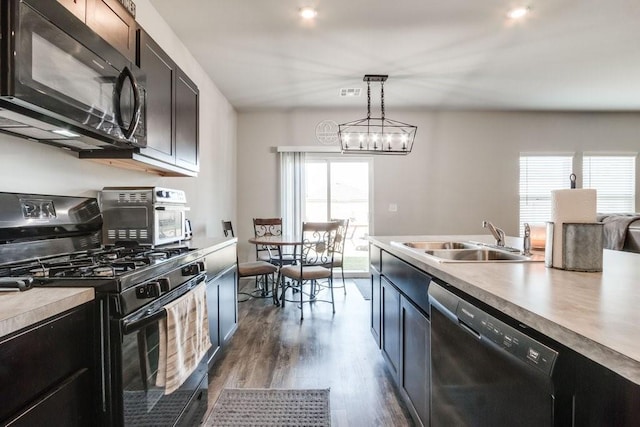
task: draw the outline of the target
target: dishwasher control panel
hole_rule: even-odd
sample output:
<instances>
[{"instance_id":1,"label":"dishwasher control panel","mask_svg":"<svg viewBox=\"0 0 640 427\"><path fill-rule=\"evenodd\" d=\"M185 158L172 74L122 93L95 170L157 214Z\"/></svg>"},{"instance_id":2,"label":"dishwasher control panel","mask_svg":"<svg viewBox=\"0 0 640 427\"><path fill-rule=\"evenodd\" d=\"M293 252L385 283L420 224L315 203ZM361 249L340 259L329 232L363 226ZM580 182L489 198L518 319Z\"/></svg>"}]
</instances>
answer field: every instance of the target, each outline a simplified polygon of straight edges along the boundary
<instances>
[{"instance_id":1,"label":"dishwasher control panel","mask_svg":"<svg viewBox=\"0 0 640 427\"><path fill-rule=\"evenodd\" d=\"M535 367L547 375L551 375L558 353L554 350L490 315L464 300L458 300L456 314L460 323L465 325L479 335L479 339L487 339L497 346L529 365Z\"/></svg>"}]
</instances>

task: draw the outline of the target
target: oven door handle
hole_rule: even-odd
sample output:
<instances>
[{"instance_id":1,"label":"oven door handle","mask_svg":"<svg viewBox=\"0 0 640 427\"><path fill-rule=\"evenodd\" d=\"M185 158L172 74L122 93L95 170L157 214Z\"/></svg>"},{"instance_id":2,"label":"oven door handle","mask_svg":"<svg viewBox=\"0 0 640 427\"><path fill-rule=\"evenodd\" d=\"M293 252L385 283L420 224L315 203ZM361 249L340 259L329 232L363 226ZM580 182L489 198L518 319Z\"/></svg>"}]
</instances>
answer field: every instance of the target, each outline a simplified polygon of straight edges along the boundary
<instances>
[{"instance_id":1,"label":"oven door handle","mask_svg":"<svg viewBox=\"0 0 640 427\"><path fill-rule=\"evenodd\" d=\"M156 311L145 316L144 317L128 323L123 323L123 331L126 336L143 328L148 325L155 323L161 319L166 318L166 310L163 308L161 308Z\"/></svg>"},{"instance_id":2,"label":"oven door handle","mask_svg":"<svg viewBox=\"0 0 640 427\"><path fill-rule=\"evenodd\" d=\"M151 311L146 312L142 317L129 321L123 321L122 328L124 334L127 335L139 330L150 324L152 324L163 318L166 318L167 314L165 308L161 306ZM195 277L190 280L186 283L186 289L183 295L190 291L206 279L206 272L202 271Z\"/></svg>"}]
</instances>

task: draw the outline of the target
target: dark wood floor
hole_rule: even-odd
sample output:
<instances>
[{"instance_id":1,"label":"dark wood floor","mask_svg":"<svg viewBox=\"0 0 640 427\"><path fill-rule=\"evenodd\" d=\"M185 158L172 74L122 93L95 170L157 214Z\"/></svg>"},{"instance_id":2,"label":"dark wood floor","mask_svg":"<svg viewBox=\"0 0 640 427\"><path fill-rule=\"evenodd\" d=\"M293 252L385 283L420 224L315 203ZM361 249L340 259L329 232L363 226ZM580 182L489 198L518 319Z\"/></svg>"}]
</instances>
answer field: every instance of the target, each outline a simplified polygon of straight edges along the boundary
<instances>
[{"instance_id":1,"label":"dark wood floor","mask_svg":"<svg viewBox=\"0 0 640 427\"><path fill-rule=\"evenodd\" d=\"M336 289L336 314L332 315L330 303L305 304L305 317L301 324L297 305L289 302L284 309L274 306L270 299L253 299L239 304L239 327L230 344L209 374L209 395L208 418L222 388L330 388L330 399L332 426L413 426L410 415L401 401L369 330L369 301L365 301L351 280L347 279L347 295L340 289ZM253 282L243 282L245 289L253 290Z\"/></svg>"}]
</instances>

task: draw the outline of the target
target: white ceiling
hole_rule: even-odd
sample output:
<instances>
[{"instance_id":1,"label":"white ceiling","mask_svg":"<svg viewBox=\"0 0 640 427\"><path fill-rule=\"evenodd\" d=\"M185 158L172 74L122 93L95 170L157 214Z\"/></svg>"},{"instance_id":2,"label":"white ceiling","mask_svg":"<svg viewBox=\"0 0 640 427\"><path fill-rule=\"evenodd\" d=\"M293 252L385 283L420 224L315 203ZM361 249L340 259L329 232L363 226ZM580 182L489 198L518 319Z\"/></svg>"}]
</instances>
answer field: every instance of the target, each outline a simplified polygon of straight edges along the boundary
<instances>
[{"instance_id":1,"label":"white ceiling","mask_svg":"<svg viewBox=\"0 0 640 427\"><path fill-rule=\"evenodd\" d=\"M640 0L524 0L524 4L513 0L183 0L150 0L211 77L222 92L239 111L262 109L308 107L366 107L366 89L360 98L339 98L340 88L367 87L362 81L364 74L389 74L385 87L385 104L392 107L465 109L640 110ZM514 22L505 16L509 8L525 4L532 9L525 21ZM297 15L299 7L314 5L319 14L314 24L306 23ZM372 87L372 109L379 106L379 86L376 82Z\"/></svg>"}]
</instances>

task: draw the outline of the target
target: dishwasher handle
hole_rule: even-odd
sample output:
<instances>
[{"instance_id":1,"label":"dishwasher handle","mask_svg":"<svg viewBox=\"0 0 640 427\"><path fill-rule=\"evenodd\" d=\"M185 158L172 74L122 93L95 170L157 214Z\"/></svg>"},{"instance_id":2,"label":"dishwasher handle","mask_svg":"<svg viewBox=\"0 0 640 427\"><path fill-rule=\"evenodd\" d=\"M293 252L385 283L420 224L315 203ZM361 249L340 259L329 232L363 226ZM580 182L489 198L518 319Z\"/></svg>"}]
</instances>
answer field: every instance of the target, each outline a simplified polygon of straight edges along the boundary
<instances>
[{"instance_id":1,"label":"dishwasher handle","mask_svg":"<svg viewBox=\"0 0 640 427\"><path fill-rule=\"evenodd\" d=\"M482 338L481 334L468 325L463 322L463 321L459 319L458 321L458 325L465 331L479 340Z\"/></svg>"}]
</instances>

